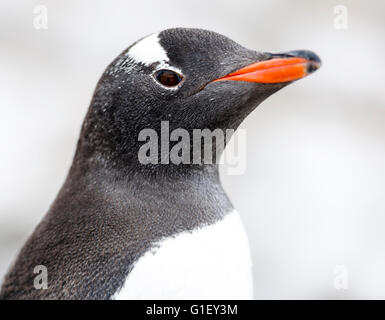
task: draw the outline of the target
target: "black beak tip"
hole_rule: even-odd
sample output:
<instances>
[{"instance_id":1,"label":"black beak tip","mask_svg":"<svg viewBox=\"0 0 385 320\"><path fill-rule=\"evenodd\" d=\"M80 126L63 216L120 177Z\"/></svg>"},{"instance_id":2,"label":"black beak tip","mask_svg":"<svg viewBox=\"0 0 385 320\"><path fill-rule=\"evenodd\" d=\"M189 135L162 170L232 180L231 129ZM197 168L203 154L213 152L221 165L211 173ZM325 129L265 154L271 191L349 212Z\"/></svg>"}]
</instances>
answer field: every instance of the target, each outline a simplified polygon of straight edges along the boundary
<instances>
[{"instance_id":1,"label":"black beak tip","mask_svg":"<svg viewBox=\"0 0 385 320\"><path fill-rule=\"evenodd\" d=\"M309 61L308 65L307 66L307 71L309 74L312 73L318 69L319 69L322 63L321 60L318 55L311 51L307 50L295 50L297 51L293 51L287 52L287 54L294 57L298 57L303 58Z\"/></svg>"},{"instance_id":2,"label":"black beak tip","mask_svg":"<svg viewBox=\"0 0 385 320\"><path fill-rule=\"evenodd\" d=\"M306 70L308 74L310 74L314 72L319 69L320 65L321 65L320 62L314 62L312 61L307 64L307 68Z\"/></svg>"},{"instance_id":3,"label":"black beak tip","mask_svg":"<svg viewBox=\"0 0 385 320\"><path fill-rule=\"evenodd\" d=\"M318 69L319 69L322 63L321 60L317 54L309 50L294 50L296 51L291 51L287 52L279 53L274 54L268 53L269 54L271 58L276 57L283 57L281 58L288 57L286 58L293 57L298 57L303 58L309 61L308 65L307 66L307 72L308 74L312 73Z\"/></svg>"}]
</instances>

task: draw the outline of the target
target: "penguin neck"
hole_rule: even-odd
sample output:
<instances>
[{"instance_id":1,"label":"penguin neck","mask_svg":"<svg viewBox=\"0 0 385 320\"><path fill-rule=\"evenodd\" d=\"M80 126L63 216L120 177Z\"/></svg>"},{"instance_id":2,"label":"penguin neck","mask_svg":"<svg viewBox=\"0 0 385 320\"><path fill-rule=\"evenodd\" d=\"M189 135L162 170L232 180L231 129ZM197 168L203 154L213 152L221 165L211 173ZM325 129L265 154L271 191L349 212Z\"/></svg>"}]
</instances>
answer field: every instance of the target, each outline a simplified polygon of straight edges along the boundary
<instances>
[{"instance_id":1,"label":"penguin neck","mask_svg":"<svg viewBox=\"0 0 385 320\"><path fill-rule=\"evenodd\" d=\"M117 160L95 152L91 154L86 154L79 144L68 177L74 184L77 181L82 181L85 185L101 183L107 185L110 183L115 184L125 185L129 188L136 188L136 185L147 185L149 189L153 188L171 188L176 192L174 186L179 185L185 189L192 188L197 192L199 188L204 192L218 192L226 195L220 181L218 164L190 165L181 164L177 165L173 164L141 165L137 163L131 163L123 159Z\"/></svg>"},{"instance_id":2,"label":"penguin neck","mask_svg":"<svg viewBox=\"0 0 385 320\"><path fill-rule=\"evenodd\" d=\"M141 147L144 145L134 139L127 137L116 139L112 139L102 140L100 131L90 129L92 121L85 121L78 143L72 167L74 172L78 168L82 168L83 172L104 170L114 172L120 177L135 176L141 176L145 179L178 180L189 179L191 180L204 178L208 181L219 184L219 168L218 161L223 151L224 145L217 150L213 149L211 157L207 162L205 158L199 159L198 163L194 163L194 152L197 150L190 150L191 160L187 163L173 163L171 154L168 149L172 149L171 142L166 152L167 159L165 162L161 147L157 148L155 163L151 162L142 162L141 153ZM204 157L205 153L203 145L199 152ZM133 132L132 136L136 137L138 135Z\"/></svg>"},{"instance_id":3,"label":"penguin neck","mask_svg":"<svg viewBox=\"0 0 385 320\"><path fill-rule=\"evenodd\" d=\"M84 181L84 185L97 184L102 186L110 184L126 186L127 190L135 188L139 185L147 185L149 190L158 188L170 189L177 193L176 185L185 190L191 189L195 193L204 196L205 192L209 194L217 193L223 195L223 198L227 198L220 182L218 165L213 158L212 163L190 164L175 164L171 161L167 163L161 162L143 164L137 155L143 143L138 140L138 129L133 125L127 125L117 128L114 121L108 117L109 113L100 112L102 104L99 100L106 101L107 97L102 95L98 92L94 97L83 125L73 163L68 177L68 181ZM99 181L89 181L96 178ZM156 125L150 127L156 128Z\"/></svg>"},{"instance_id":4,"label":"penguin neck","mask_svg":"<svg viewBox=\"0 0 385 320\"><path fill-rule=\"evenodd\" d=\"M175 164L171 162L167 163L147 164L140 163L137 155L117 155L113 153L109 154L95 150L91 151L84 147L79 141L70 172L80 172L107 172L118 177L127 177L131 176L142 177L143 179L166 180L191 180L203 178L216 184L220 183L219 180L219 165L216 163L200 164Z\"/></svg>"},{"instance_id":5,"label":"penguin neck","mask_svg":"<svg viewBox=\"0 0 385 320\"><path fill-rule=\"evenodd\" d=\"M194 216L198 213L203 222L211 223L220 219L233 209L232 205L221 184L217 166L198 168L185 168L177 170L173 168L163 169L168 165L163 165L161 169L148 171L141 171L109 165L108 160L95 157L85 158L77 153L64 186L61 192L73 194L88 194L87 198L100 198L107 199L111 203L123 203L132 199L137 203L152 203L160 210L167 211L171 207L177 206L176 210L183 211L183 216L198 219Z\"/></svg>"}]
</instances>

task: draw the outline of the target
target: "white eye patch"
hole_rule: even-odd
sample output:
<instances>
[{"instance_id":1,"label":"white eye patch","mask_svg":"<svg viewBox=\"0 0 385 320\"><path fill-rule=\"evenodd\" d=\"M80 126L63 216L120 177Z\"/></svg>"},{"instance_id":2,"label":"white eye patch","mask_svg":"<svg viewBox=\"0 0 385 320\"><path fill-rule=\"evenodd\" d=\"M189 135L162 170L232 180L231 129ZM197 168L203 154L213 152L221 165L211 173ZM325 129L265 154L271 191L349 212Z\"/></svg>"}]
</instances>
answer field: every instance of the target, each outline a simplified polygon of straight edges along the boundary
<instances>
[{"instance_id":1,"label":"white eye patch","mask_svg":"<svg viewBox=\"0 0 385 320\"><path fill-rule=\"evenodd\" d=\"M154 63L167 64L169 61L169 59L166 52L159 42L159 33L155 33L157 34L152 34L148 36L141 40L128 50L128 55L136 62L141 63L148 66Z\"/></svg>"},{"instance_id":2,"label":"white eye patch","mask_svg":"<svg viewBox=\"0 0 385 320\"><path fill-rule=\"evenodd\" d=\"M154 77L157 71L164 69L173 71L177 73L182 74L181 70L169 64L170 60L165 49L164 49L160 43L159 33L155 33L148 36L144 38L135 44L128 50L127 55L135 63L139 63L148 66L155 63L156 64L156 68L152 76L153 80L160 84ZM176 90L181 86L176 86L174 87L170 87L165 89L172 90Z\"/></svg>"}]
</instances>

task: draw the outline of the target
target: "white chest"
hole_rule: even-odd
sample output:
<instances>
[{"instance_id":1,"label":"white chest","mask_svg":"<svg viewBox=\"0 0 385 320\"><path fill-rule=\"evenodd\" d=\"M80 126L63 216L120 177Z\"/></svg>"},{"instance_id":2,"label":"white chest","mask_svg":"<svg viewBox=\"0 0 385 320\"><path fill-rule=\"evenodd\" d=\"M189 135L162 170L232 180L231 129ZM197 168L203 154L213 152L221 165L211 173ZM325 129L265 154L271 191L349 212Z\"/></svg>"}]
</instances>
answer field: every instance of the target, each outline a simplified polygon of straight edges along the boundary
<instances>
[{"instance_id":1,"label":"white chest","mask_svg":"<svg viewBox=\"0 0 385 320\"><path fill-rule=\"evenodd\" d=\"M132 271L128 276L122 289L114 295L114 299L245 299L252 299L252 288L251 261L248 241L239 214L233 211L218 223L189 232L184 232L173 237L162 240L156 250L147 252L136 262Z\"/></svg>"}]
</instances>

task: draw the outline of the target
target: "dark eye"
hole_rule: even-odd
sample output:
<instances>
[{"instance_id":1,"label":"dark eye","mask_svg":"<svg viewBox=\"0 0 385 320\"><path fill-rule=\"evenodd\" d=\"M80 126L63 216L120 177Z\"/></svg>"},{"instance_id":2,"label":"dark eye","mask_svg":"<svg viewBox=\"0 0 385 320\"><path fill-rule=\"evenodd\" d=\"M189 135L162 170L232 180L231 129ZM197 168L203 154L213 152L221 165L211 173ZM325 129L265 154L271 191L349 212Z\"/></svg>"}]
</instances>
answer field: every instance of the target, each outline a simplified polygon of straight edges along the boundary
<instances>
[{"instance_id":1,"label":"dark eye","mask_svg":"<svg viewBox=\"0 0 385 320\"><path fill-rule=\"evenodd\" d=\"M163 69L165 70L160 70L156 72L155 77L159 83L160 82L163 85L169 87L174 87L178 85L183 79L183 76L171 70L169 70Z\"/></svg>"}]
</instances>

